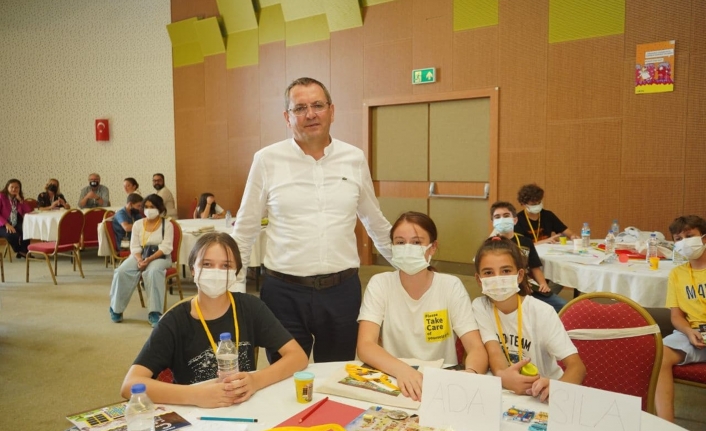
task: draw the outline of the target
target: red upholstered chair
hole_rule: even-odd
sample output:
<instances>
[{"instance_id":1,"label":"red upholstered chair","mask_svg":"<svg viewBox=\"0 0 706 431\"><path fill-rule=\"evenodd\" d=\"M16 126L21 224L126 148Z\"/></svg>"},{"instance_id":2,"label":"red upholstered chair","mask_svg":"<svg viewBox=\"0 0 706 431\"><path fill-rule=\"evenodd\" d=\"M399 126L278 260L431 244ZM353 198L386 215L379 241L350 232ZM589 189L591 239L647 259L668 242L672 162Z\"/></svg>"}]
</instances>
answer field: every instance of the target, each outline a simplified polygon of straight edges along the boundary
<instances>
[{"instance_id":1,"label":"red upholstered chair","mask_svg":"<svg viewBox=\"0 0 706 431\"><path fill-rule=\"evenodd\" d=\"M642 410L651 413L655 412L654 399L656 385L662 358L662 338L655 321L644 308L635 302L621 295L610 293L592 293L582 295L569 302L561 311L559 315L588 371L582 385L586 386L636 396L642 398ZM612 337L604 333L580 335L580 330L595 330L626 329L629 328L642 328L642 334L633 336L617 335Z\"/></svg>"},{"instance_id":2,"label":"red upholstered chair","mask_svg":"<svg viewBox=\"0 0 706 431\"><path fill-rule=\"evenodd\" d=\"M103 220L103 227L110 245L111 253L110 259L112 263L114 269L121 263L130 256L130 250L123 250L119 248L119 244L116 243L116 238L114 229L112 224L113 218L109 217Z\"/></svg>"},{"instance_id":3,"label":"red upholstered chair","mask_svg":"<svg viewBox=\"0 0 706 431\"><path fill-rule=\"evenodd\" d=\"M57 285L56 278L58 255L67 256L73 258L73 266L74 272L78 264L81 277L84 278L81 262L79 245L84 224L84 213L77 209L72 209L64 213L59 222L58 228L57 241L35 243L29 245L26 260L26 282L29 282L30 260L45 260L55 285ZM52 256L54 260L54 268L53 270L48 256Z\"/></svg>"},{"instance_id":4,"label":"red upholstered chair","mask_svg":"<svg viewBox=\"0 0 706 431\"><path fill-rule=\"evenodd\" d=\"M168 221L172 224L174 232L173 245L173 249L171 254L172 266L167 269L165 277L164 311L165 313L167 310L167 296L170 289L171 283L175 283L179 292L180 300L183 300L183 293L178 269L179 267L179 252L182 240L182 233L180 225L175 221L171 219L164 219L163 223ZM141 277L137 288L142 307L145 308L145 304L142 290L144 289L142 277Z\"/></svg>"},{"instance_id":5,"label":"red upholstered chair","mask_svg":"<svg viewBox=\"0 0 706 431\"><path fill-rule=\"evenodd\" d=\"M106 211L104 208L93 208L84 213L85 220L81 244L81 249L92 248L97 248L99 244L98 237L98 233L97 229L98 225L104 218Z\"/></svg>"},{"instance_id":6,"label":"red upholstered chair","mask_svg":"<svg viewBox=\"0 0 706 431\"><path fill-rule=\"evenodd\" d=\"M27 198L26 197L25 202L31 207L32 211L36 210L38 207L38 201L35 199L31 198Z\"/></svg>"},{"instance_id":7,"label":"red upholstered chair","mask_svg":"<svg viewBox=\"0 0 706 431\"><path fill-rule=\"evenodd\" d=\"M195 216L195 211L198 205L198 198L194 198L190 206L189 213L187 218L199 218Z\"/></svg>"}]
</instances>

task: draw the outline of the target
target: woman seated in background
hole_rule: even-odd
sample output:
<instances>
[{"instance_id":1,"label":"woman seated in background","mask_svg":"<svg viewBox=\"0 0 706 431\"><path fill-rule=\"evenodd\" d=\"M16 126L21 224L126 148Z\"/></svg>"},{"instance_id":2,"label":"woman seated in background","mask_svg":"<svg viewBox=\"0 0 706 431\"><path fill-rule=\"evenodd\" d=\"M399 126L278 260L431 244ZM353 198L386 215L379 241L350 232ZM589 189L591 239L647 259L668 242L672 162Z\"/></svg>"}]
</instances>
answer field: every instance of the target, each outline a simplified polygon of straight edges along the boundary
<instances>
[{"instance_id":1,"label":"woman seated in background","mask_svg":"<svg viewBox=\"0 0 706 431\"><path fill-rule=\"evenodd\" d=\"M223 208L218 205L215 201L215 196L211 193L204 193L200 196L198 204L193 214L193 218L199 218L206 219L210 218L219 219L225 217L225 212Z\"/></svg>"},{"instance_id":2,"label":"woman seated in background","mask_svg":"<svg viewBox=\"0 0 706 431\"><path fill-rule=\"evenodd\" d=\"M430 216L415 212L408 212L401 215L392 227L390 235L392 242L392 263L400 270L374 275L367 286L358 319L359 323L357 354L362 361L396 378L402 394L416 401L421 399L422 373L397 358L414 358L422 360L434 360L443 358L445 364L458 364L455 341L459 337L467 354L463 367L467 372L484 374L487 370L488 360L473 313L469 296L462 282L455 276L438 273L428 264L438 248L436 227ZM434 320L433 328L428 324L428 320ZM378 343L382 332L382 344Z\"/></svg>"},{"instance_id":3,"label":"woman seated in background","mask_svg":"<svg viewBox=\"0 0 706 431\"><path fill-rule=\"evenodd\" d=\"M133 178L129 177L124 179L123 186L125 191L127 195L134 193L139 195L141 196L142 195L140 190L139 189L139 185L137 181Z\"/></svg>"},{"instance_id":4,"label":"woman seated in background","mask_svg":"<svg viewBox=\"0 0 706 431\"><path fill-rule=\"evenodd\" d=\"M136 221L132 226L130 245L131 254L119 267L115 269L110 292L110 315L112 320L117 323L122 322L124 310L127 306L141 276L143 280L148 300L148 321L154 327L162 314L165 288L165 272L172 264L171 257L174 235L173 225L163 217L166 211L162 198L154 193L144 198L143 205L145 218Z\"/></svg>"},{"instance_id":5,"label":"woman seated in background","mask_svg":"<svg viewBox=\"0 0 706 431\"><path fill-rule=\"evenodd\" d=\"M128 372L121 387L121 395L129 398L132 385L142 383L146 385L149 396L155 403L195 405L206 408L224 407L245 402L258 390L289 377L296 371L304 369L309 361L301 347L262 301L253 295L230 292L242 267L239 250L233 238L225 233L209 233L200 237L189 254L188 264L199 292L193 299L180 303L163 316ZM215 354L219 333L230 332L237 348L239 372L220 378ZM260 347L275 349L281 354L281 359L264 369L258 370L254 352ZM172 369L175 384L154 380L164 369Z\"/></svg>"},{"instance_id":6,"label":"woman seated in background","mask_svg":"<svg viewBox=\"0 0 706 431\"><path fill-rule=\"evenodd\" d=\"M526 274L526 261L518 246L512 240L496 236L486 240L478 250L475 259L476 279L484 295L473 300L473 310L488 354L491 371L501 379L503 388L521 395L525 394L537 397L543 402L547 401L549 394L549 381L553 379L580 385L586 374L586 369L554 308L550 305L532 297ZM562 362L565 371L558 365L557 360Z\"/></svg>"},{"instance_id":7,"label":"woman seated in background","mask_svg":"<svg viewBox=\"0 0 706 431\"><path fill-rule=\"evenodd\" d=\"M63 208L70 209L70 206L67 202L64 196L60 191L59 182L57 179L51 178L47 183L45 187L45 191L39 194L37 198L38 208L41 210L53 210Z\"/></svg>"},{"instance_id":8,"label":"woman seated in background","mask_svg":"<svg viewBox=\"0 0 706 431\"><path fill-rule=\"evenodd\" d=\"M23 218L25 214L32 212L32 209L29 204L25 202L22 190L22 183L17 179L10 179L5 186L0 192L0 237L6 238L11 247L17 254L17 258L26 257L28 246L31 240L24 240L22 230Z\"/></svg>"}]
</instances>

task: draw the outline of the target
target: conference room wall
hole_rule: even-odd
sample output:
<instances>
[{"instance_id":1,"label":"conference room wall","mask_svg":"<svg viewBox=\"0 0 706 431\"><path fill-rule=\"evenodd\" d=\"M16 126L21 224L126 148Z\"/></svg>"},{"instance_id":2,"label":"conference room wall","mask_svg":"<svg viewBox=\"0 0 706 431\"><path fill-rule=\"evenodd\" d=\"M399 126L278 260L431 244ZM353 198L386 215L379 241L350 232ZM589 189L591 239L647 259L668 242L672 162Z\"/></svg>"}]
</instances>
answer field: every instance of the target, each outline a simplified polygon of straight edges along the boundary
<instances>
[{"instance_id":1,"label":"conference room wall","mask_svg":"<svg viewBox=\"0 0 706 431\"><path fill-rule=\"evenodd\" d=\"M208 74L212 62L224 63L223 55L210 57L202 64L175 69L175 94L189 92L199 100L174 100L177 113L176 152L180 192L187 181L193 194L213 183L210 175L197 173L194 163L214 164L229 171L230 183L219 185L230 195L224 199L232 209L238 206L254 151L287 136L284 126L281 92L292 79L308 74L329 86L337 111L331 134L368 151L366 137L362 136L362 112L365 100L500 87L499 166L499 198L515 202L518 187L536 181L546 189L545 207L554 210L576 232L584 221L591 223L596 238L604 235L614 217L624 226L633 225L642 229L666 232L670 220L683 213L706 214L706 196L700 188L706 181L704 138L706 131L706 75L702 73L706 57L706 13L701 0L663 3L625 0L624 33L549 44L549 0L522 2L499 0L499 25L463 31L453 31L453 0L396 0L363 9L363 27L331 33L331 39L288 48L283 41L260 46L258 65L228 70L225 78L228 91L228 120L228 150L224 150L205 133L199 133L222 120L204 117L201 124L179 124L180 115L199 122L211 102L203 100L204 88L223 73ZM676 39L675 91L670 93L634 95L635 44ZM174 21L194 16L206 17L216 15L215 1L201 2L182 0L172 2ZM438 83L419 86L411 85L411 69L431 66L438 67ZM178 74L195 78L176 80Z\"/></svg>"},{"instance_id":2,"label":"conference room wall","mask_svg":"<svg viewBox=\"0 0 706 431\"><path fill-rule=\"evenodd\" d=\"M88 184L88 175L95 171L101 175L103 184L110 188L112 205L124 205L126 196L122 186L124 177L136 177L143 195L153 192L152 173L163 172L168 187L175 191L174 128L171 46L166 27L171 18L169 0L138 0L102 1L88 0L60 1L26 0L4 2L0 16L0 140L0 189L10 177L22 180L26 197L36 198L50 177L59 178L62 192L73 207L77 204L80 189ZM110 142L95 142L94 121L100 118L110 119Z\"/></svg>"}]
</instances>

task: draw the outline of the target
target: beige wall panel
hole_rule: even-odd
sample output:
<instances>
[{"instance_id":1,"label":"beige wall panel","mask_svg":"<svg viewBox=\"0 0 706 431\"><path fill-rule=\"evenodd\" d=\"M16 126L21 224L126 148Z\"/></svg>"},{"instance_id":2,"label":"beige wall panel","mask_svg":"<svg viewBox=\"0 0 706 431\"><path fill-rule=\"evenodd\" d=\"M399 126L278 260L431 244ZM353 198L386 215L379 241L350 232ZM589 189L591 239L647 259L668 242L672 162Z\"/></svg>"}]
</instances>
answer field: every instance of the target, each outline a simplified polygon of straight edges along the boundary
<instances>
[{"instance_id":1,"label":"beige wall panel","mask_svg":"<svg viewBox=\"0 0 706 431\"><path fill-rule=\"evenodd\" d=\"M424 181L428 180L428 108L428 104L412 104L408 105L394 105L374 108L371 115L372 119L372 175L374 180L389 181Z\"/></svg>"},{"instance_id":2,"label":"beige wall panel","mask_svg":"<svg viewBox=\"0 0 706 431\"><path fill-rule=\"evenodd\" d=\"M494 26L470 30L453 32L453 91L481 88L495 87L498 83L498 58L499 54L498 43L499 28Z\"/></svg>"},{"instance_id":3,"label":"beige wall panel","mask_svg":"<svg viewBox=\"0 0 706 431\"><path fill-rule=\"evenodd\" d=\"M429 180L434 181L480 181L485 182L489 180L490 164L490 146L489 139L490 117L490 98L485 98L430 103L429 158Z\"/></svg>"},{"instance_id":4,"label":"beige wall panel","mask_svg":"<svg viewBox=\"0 0 706 431\"><path fill-rule=\"evenodd\" d=\"M412 38L413 32L412 26L413 8L413 4L414 0L396 0L389 3L374 6L363 9L364 36L365 46L370 45Z\"/></svg>"},{"instance_id":5,"label":"beige wall panel","mask_svg":"<svg viewBox=\"0 0 706 431\"><path fill-rule=\"evenodd\" d=\"M702 0L692 0L691 29L692 33L690 45L690 55L701 54L706 54L706 6ZM677 41L677 47L679 47L679 41Z\"/></svg>"},{"instance_id":6,"label":"beige wall panel","mask_svg":"<svg viewBox=\"0 0 706 431\"><path fill-rule=\"evenodd\" d=\"M630 222L620 220L621 179L620 172L620 158L621 124L619 120L577 122L548 125L546 182L538 184L545 190L545 207L553 212L575 233L579 233L583 222L589 222L593 236L600 238L605 237L613 219L617 218L627 227Z\"/></svg>"},{"instance_id":7,"label":"beige wall panel","mask_svg":"<svg viewBox=\"0 0 706 431\"><path fill-rule=\"evenodd\" d=\"M285 56L286 60L286 84L282 92L290 82L301 77L310 77L316 79L324 84L327 88L330 87L331 51L330 40L324 40L305 44L287 47Z\"/></svg>"},{"instance_id":8,"label":"beige wall panel","mask_svg":"<svg viewBox=\"0 0 706 431\"><path fill-rule=\"evenodd\" d=\"M682 214L680 209L684 198L683 191L683 176L681 172L671 173L664 171L650 178L643 174L634 174L623 175L621 182L621 195L629 196L630 204L621 206L619 222L621 226L634 226L645 231L656 230L662 232L668 237L668 225L673 219Z\"/></svg>"},{"instance_id":9,"label":"beige wall panel","mask_svg":"<svg viewBox=\"0 0 706 431\"><path fill-rule=\"evenodd\" d=\"M258 71L259 75L260 105L260 148L287 138L287 129L283 114L284 110L284 91L288 84L286 77L286 50L284 41L279 41L260 46L259 56L260 60Z\"/></svg>"},{"instance_id":10,"label":"beige wall panel","mask_svg":"<svg viewBox=\"0 0 706 431\"><path fill-rule=\"evenodd\" d=\"M625 6L625 59L635 59L637 44L642 44L670 40L676 40L677 58L679 58L680 52L687 52L691 49L690 44L692 32L691 23L692 3L697 4L704 8L704 0L680 1L668 2L637 0L628 0Z\"/></svg>"},{"instance_id":11,"label":"beige wall panel","mask_svg":"<svg viewBox=\"0 0 706 431\"><path fill-rule=\"evenodd\" d=\"M173 69L174 95L174 107L175 111L187 109L186 110L205 107L205 91L204 80L205 72L203 63L199 64L181 67Z\"/></svg>"},{"instance_id":12,"label":"beige wall panel","mask_svg":"<svg viewBox=\"0 0 706 431\"><path fill-rule=\"evenodd\" d=\"M228 138L245 137L259 137L260 129L260 124L259 109L260 104L259 93L259 71L257 66L249 66L227 70L228 127Z\"/></svg>"},{"instance_id":13,"label":"beige wall panel","mask_svg":"<svg viewBox=\"0 0 706 431\"><path fill-rule=\"evenodd\" d=\"M453 0L436 0L431 2L427 0L413 0L413 69L433 67L437 68L437 75L435 83L413 86L413 94L439 93L451 91L453 87ZM411 82L411 69L408 76Z\"/></svg>"},{"instance_id":14,"label":"beige wall panel","mask_svg":"<svg viewBox=\"0 0 706 431\"><path fill-rule=\"evenodd\" d=\"M546 180L546 176L547 166L545 162L545 152L544 148L534 150L530 149L526 150L501 151L499 155L499 169L500 175L498 187L498 200L508 201L517 206L517 192L522 185L535 182L539 184L544 184ZM560 160L556 160L556 164L564 163ZM551 197L549 197L546 203L550 202ZM570 161L565 161L567 165L571 163Z\"/></svg>"},{"instance_id":15,"label":"beige wall panel","mask_svg":"<svg viewBox=\"0 0 706 431\"><path fill-rule=\"evenodd\" d=\"M363 36L364 32L362 27L331 33L331 83L329 89L335 105L335 121L332 126L331 132L333 136L360 148L367 154L368 149L367 139L363 139L362 132L362 118L364 82L364 68L363 64L364 54Z\"/></svg>"},{"instance_id":16,"label":"beige wall panel","mask_svg":"<svg viewBox=\"0 0 706 431\"><path fill-rule=\"evenodd\" d=\"M209 56L204 58L204 78L205 102L206 112L205 110L206 121L226 121L228 116L228 99L226 74L227 74L225 65L226 61L225 54Z\"/></svg>"},{"instance_id":17,"label":"beige wall panel","mask_svg":"<svg viewBox=\"0 0 706 431\"><path fill-rule=\"evenodd\" d=\"M175 22L194 17L205 18L220 15L217 6L216 0L200 0L196 1L192 0L171 0L171 12L172 22Z\"/></svg>"},{"instance_id":18,"label":"beige wall panel","mask_svg":"<svg viewBox=\"0 0 706 431\"><path fill-rule=\"evenodd\" d=\"M692 55L690 63L690 78L688 102L688 113L686 129L686 142L684 180L684 199L683 214L698 214L706 218L706 194L703 189L706 182L706 76L703 72L703 67L706 63L706 53L698 55Z\"/></svg>"},{"instance_id":19,"label":"beige wall panel","mask_svg":"<svg viewBox=\"0 0 706 431\"><path fill-rule=\"evenodd\" d=\"M412 70L412 38L365 46L364 64L365 68L365 88L364 98L369 99L387 96L406 96L412 94L411 74Z\"/></svg>"},{"instance_id":20,"label":"beige wall panel","mask_svg":"<svg viewBox=\"0 0 706 431\"><path fill-rule=\"evenodd\" d=\"M622 164L621 170L622 174L640 174L647 171L658 172L681 172L684 168L684 148L687 112L687 102L689 75L688 58L678 56L675 68L677 75L673 92L637 95L632 91L625 91L624 98ZM626 59L624 85L631 88L634 77L634 62Z\"/></svg>"},{"instance_id":21,"label":"beige wall panel","mask_svg":"<svg viewBox=\"0 0 706 431\"><path fill-rule=\"evenodd\" d=\"M624 84L622 77L624 63L621 57L623 50L623 35L617 35L550 44L548 52L548 102L547 121L598 118L609 118L618 117L622 114L621 103L621 95Z\"/></svg>"},{"instance_id":22,"label":"beige wall panel","mask_svg":"<svg viewBox=\"0 0 706 431\"><path fill-rule=\"evenodd\" d=\"M488 202L484 200L446 199L432 199L429 201L430 209L429 214L437 226L439 247L433 259L444 261L466 263L471 264L478 247L491 231L490 219L488 215Z\"/></svg>"}]
</instances>

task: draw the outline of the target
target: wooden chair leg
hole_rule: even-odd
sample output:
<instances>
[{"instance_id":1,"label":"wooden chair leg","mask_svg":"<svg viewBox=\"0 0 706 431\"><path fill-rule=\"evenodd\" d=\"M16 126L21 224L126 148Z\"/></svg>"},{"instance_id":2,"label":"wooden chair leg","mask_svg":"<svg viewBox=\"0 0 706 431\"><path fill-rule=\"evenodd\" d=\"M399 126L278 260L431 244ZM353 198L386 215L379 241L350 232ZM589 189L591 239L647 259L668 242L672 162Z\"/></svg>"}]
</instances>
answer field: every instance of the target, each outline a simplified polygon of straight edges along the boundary
<instances>
[{"instance_id":1,"label":"wooden chair leg","mask_svg":"<svg viewBox=\"0 0 706 431\"><path fill-rule=\"evenodd\" d=\"M12 249L9 245L9 242L6 246L4 252L6 258L7 256L10 262L11 264L12 262Z\"/></svg>"}]
</instances>

